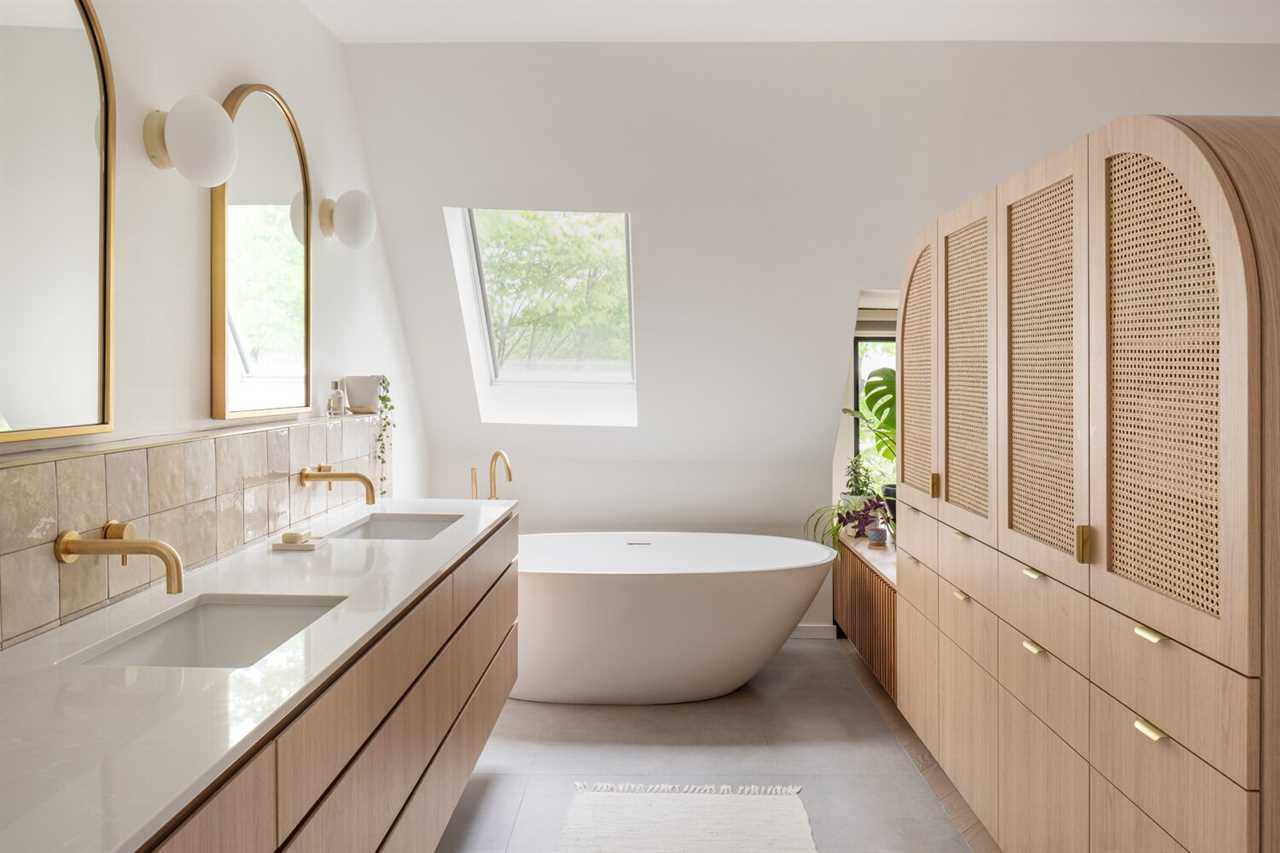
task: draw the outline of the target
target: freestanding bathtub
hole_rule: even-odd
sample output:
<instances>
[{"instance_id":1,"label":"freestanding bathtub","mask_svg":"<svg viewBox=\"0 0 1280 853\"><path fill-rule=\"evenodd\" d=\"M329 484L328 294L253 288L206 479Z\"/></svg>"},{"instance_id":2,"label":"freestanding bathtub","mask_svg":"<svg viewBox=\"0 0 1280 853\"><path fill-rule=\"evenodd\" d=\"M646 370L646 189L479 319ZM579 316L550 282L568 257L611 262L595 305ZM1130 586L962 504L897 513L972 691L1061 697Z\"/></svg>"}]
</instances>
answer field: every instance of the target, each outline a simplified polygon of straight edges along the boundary
<instances>
[{"instance_id":1,"label":"freestanding bathtub","mask_svg":"<svg viewBox=\"0 0 1280 853\"><path fill-rule=\"evenodd\" d=\"M511 696L531 701L603 704L659 704L702 700L730 693L751 679L780 648L810 605L836 555L831 548L805 540L753 535L697 533L563 533L519 536L519 676Z\"/></svg>"}]
</instances>

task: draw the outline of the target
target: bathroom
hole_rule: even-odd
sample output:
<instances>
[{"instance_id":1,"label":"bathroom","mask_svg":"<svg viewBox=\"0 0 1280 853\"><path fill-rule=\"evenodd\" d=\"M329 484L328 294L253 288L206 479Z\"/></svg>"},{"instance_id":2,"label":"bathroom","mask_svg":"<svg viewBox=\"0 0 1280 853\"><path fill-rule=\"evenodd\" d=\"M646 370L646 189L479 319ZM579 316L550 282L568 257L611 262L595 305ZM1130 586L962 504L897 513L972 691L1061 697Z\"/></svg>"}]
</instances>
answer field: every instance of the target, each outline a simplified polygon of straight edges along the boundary
<instances>
[{"instance_id":1,"label":"bathroom","mask_svg":"<svg viewBox=\"0 0 1280 853\"><path fill-rule=\"evenodd\" d=\"M283 0L0 0L0 293L0 851L859 851L1280 850L1280 774L1260 745L1280 724L1265 633L1280 606L1261 569L1275 554L1264 448L1276 445L1272 292L1280 192L1280 12L1248 3L910 3L744 2L740 4ZM508 312L527 268L502 240L559 238L542 311L577 285L566 262L603 277L607 294L548 361ZM243 331L231 316L256 279L235 211L265 206L287 298L252 301L263 322ZM1124 233L1125 189L1165 194L1159 227ZM1182 320L1123 333L1124 310L1153 298ZM1020 255L1020 230L1052 220L1061 227ZM279 368L267 383L243 381L254 363ZM876 409L874 390L896 373L897 391ZM1019 364L1028 336L1051 353ZM952 333L951 317L978 324L979 335Z\"/></svg>"}]
</instances>

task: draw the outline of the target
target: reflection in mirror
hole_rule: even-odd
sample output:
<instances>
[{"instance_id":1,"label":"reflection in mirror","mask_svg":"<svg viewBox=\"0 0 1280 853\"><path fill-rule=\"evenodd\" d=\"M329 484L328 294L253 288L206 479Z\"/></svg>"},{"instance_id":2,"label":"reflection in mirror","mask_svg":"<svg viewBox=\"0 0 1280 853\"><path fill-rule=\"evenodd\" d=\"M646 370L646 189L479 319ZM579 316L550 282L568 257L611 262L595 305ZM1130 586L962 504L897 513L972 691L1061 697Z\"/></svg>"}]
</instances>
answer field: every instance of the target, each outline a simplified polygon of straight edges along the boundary
<instances>
[{"instance_id":1,"label":"reflection in mirror","mask_svg":"<svg viewBox=\"0 0 1280 853\"><path fill-rule=\"evenodd\" d=\"M214 405L215 417L232 417L308 407L308 278L306 217L299 216L299 239L291 217L291 207L300 214L310 195L305 190L305 167L291 117L273 92L258 88L244 95L242 86L227 99L227 108L233 115L240 149L236 169L222 191L224 202L223 258L225 322L221 362L223 373L223 409L219 411L217 369L215 360ZM214 217L218 218L218 191L214 192Z\"/></svg>"},{"instance_id":2,"label":"reflection in mirror","mask_svg":"<svg viewBox=\"0 0 1280 853\"><path fill-rule=\"evenodd\" d=\"M112 149L105 94L109 89L109 67L102 52L103 78L99 79L99 41L74 0L47 0L37 3L0 3L0 293L0 441L96 431L109 427L109 365L107 361L108 282L109 194L107 166Z\"/></svg>"}]
</instances>

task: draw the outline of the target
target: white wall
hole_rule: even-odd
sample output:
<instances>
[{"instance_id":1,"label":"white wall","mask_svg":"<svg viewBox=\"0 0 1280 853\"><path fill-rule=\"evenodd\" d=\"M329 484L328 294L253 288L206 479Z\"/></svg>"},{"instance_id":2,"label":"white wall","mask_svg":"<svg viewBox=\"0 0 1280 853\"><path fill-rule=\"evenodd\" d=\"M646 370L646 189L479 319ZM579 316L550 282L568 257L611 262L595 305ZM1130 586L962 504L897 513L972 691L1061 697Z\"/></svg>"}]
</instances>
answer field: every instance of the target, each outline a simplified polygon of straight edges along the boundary
<instances>
[{"instance_id":1,"label":"white wall","mask_svg":"<svg viewBox=\"0 0 1280 853\"><path fill-rule=\"evenodd\" d=\"M442 496L466 493L468 465L483 465L494 446L511 451L518 480L503 491L521 497L524 529L714 529L797 534L809 510L830 498L831 458L858 290L898 286L911 236L932 217L1115 115L1137 112L1280 112L1280 49L1270 47L972 44L351 46L348 55L377 198L424 399L433 457L431 492ZM508 426L480 424L440 210L445 205L625 210L632 213L640 425L635 429ZM820 602L806 620L829 623L829 602Z\"/></svg>"},{"instance_id":2,"label":"white wall","mask_svg":"<svg viewBox=\"0 0 1280 853\"><path fill-rule=\"evenodd\" d=\"M297 0L96 0L114 70L118 108L116 224L116 430L102 440L192 430L216 425L209 417L209 193L186 182L173 171L158 171L147 160L141 141L142 121L150 109L166 109L186 94L201 93L220 100L237 84L254 81L270 83L284 95L299 121L306 145L316 198L369 184L341 46ZM329 379L351 374L385 373L392 378L400 425L395 437L396 486L399 496L425 493L427 457L417 392L404 342L404 329L381 242L359 251L316 236L313 260L313 402L321 412ZM0 452L26 448L7 444Z\"/></svg>"}]
</instances>

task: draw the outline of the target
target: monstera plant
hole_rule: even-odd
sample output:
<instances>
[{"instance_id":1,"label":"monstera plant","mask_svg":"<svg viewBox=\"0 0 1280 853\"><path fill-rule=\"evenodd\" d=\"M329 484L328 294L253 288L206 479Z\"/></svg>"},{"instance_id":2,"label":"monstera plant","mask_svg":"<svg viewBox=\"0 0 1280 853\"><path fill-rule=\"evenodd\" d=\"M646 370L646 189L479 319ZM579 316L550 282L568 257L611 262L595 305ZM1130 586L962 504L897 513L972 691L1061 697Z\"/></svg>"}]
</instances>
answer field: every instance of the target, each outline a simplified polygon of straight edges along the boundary
<instances>
[{"instance_id":1,"label":"monstera plant","mask_svg":"<svg viewBox=\"0 0 1280 853\"><path fill-rule=\"evenodd\" d=\"M843 409L844 413L857 419L870 430L874 438L877 451L882 457L891 462L896 459L896 370L890 366L873 370L864 382L862 398L859 402L859 410Z\"/></svg>"}]
</instances>

